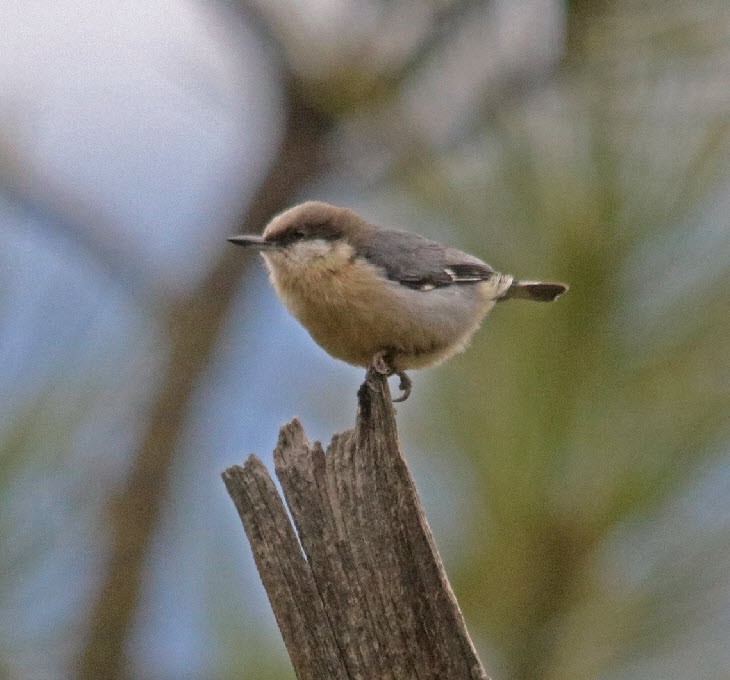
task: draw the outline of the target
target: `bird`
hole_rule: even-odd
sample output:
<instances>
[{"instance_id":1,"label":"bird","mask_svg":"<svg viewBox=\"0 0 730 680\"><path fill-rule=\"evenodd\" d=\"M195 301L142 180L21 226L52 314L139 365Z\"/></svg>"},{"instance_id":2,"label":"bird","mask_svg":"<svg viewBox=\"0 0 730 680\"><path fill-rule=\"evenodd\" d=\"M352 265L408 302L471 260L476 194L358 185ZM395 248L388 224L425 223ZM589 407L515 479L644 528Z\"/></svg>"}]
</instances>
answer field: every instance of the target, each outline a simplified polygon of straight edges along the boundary
<instances>
[{"instance_id":1,"label":"bird","mask_svg":"<svg viewBox=\"0 0 730 680\"><path fill-rule=\"evenodd\" d=\"M307 201L277 214L259 235L244 234L228 238L231 243L260 251L277 296L329 355L355 366L371 367L384 376L398 375L401 394L394 402L405 401L411 393L412 381L405 371L437 365L465 349L488 312L500 301L519 299L549 302L568 290L567 284L514 279L511 275L499 273L477 257L411 232L375 226L348 208L319 201Z\"/></svg>"}]
</instances>

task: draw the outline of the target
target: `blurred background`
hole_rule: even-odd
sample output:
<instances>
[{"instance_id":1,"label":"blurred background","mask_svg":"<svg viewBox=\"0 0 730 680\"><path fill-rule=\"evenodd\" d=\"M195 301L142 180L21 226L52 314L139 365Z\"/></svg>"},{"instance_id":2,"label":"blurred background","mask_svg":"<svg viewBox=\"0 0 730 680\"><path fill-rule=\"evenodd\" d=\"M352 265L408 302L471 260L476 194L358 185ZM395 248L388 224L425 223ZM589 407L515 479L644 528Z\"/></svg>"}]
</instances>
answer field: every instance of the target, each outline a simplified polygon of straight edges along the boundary
<instances>
[{"instance_id":1,"label":"blurred background","mask_svg":"<svg viewBox=\"0 0 730 680\"><path fill-rule=\"evenodd\" d=\"M538 0L357 2L353 0L130 0L126 2L5 0L0 8L0 431L0 680L269 680L294 678L241 527L218 473L255 450L269 464L279 425L299 414L311 438L325 439L353 423L356 391L364 373L328 358L275 300L260 261L225 243L228 234L261 230L274 213L310 197L350 206L374 222L413 230L471 251L499 269L522 277L567 280L572 290L555 305L504 305L493 312L467 352L439 368L414 374L414 396L398 409L402 441L455 590L485 666L496 680L730 678L730 55L730 16L726 0Z\"/></svg>"}]
</instances>

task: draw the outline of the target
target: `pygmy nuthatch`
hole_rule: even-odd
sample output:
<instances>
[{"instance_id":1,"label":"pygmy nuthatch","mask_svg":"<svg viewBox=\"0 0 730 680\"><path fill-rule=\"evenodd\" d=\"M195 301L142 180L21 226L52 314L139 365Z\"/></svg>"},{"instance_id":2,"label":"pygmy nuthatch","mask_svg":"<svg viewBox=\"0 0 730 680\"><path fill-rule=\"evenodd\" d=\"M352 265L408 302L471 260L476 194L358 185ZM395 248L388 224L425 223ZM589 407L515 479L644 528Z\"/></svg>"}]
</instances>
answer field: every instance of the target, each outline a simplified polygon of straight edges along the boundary
<instances>
[{"instance_id":1,"label":"pygmy nuthatch","mask_svg":"<svg viewBox=\"0 0 730 680\"><path fill-rule=\"evenodd\" d=\"M268 268L275 291L293 315L303 324L316 342L332 356L354 365L374 368L384 375L398 374L403 395L394 401L404 401L410 393L411 382L404 370L434 365L465 349L471 337L496 302L509 299L552 301L568 289L566 284L514 280L512 276L499 273L474 256L408 232L378 228L348 209L311 200L278 214L266 227L262 236L243 235L230 238L231 243L260 250Z\"/></svg>"}]
</instances>

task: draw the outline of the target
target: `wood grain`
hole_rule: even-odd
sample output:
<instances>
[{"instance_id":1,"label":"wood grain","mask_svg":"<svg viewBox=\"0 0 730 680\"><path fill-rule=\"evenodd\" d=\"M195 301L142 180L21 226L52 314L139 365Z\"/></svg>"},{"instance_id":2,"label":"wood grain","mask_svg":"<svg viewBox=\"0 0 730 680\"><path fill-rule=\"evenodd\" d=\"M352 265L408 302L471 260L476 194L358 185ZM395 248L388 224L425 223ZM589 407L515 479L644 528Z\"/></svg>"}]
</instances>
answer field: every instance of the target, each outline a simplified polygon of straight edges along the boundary
<instances>
[{"instance_id":1,"label":"wood grain","mask_svg":"<svg viewBox=\"0 0 730 680\"><path fill-rule=\"evenodd\" d=\"M296 528L292 527L283 503L263 464L255 456L223 473L224 481L241 517L254 556L298 679L404 680L449 679L489 680L476 654L442 564L409 471L400 449L394 412L386 379L370 370L358 394L358 412L354 429L334 436L326 454L319 443L309 443L298 419L282 427L274 455L275 469Z\"/></svg>"}]
</instances>

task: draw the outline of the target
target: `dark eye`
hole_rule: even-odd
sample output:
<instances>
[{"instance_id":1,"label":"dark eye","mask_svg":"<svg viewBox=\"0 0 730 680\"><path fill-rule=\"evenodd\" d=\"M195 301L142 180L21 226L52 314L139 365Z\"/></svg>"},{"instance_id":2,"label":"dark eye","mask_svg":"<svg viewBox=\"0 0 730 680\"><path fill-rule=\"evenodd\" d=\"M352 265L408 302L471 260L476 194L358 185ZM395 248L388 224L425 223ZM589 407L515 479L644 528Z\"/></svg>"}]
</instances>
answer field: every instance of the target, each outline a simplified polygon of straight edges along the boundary
<instances>
[{"instance_id":1,"label":"dark eye","mask_svg":"<svg viewBox=\"0 0 730 680\"><path fill-rule=\"evenodd\" d=\"M275 235L272 239L274 241L282 246L287 246L302 240L307 236L303 228L290 228Z\"/></svg>"}]
</instances>

